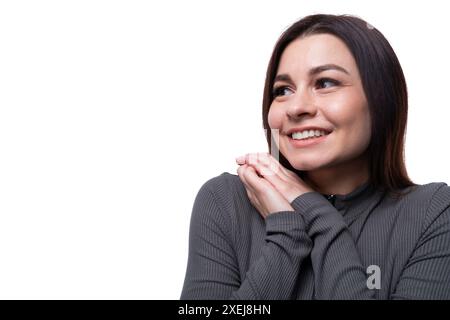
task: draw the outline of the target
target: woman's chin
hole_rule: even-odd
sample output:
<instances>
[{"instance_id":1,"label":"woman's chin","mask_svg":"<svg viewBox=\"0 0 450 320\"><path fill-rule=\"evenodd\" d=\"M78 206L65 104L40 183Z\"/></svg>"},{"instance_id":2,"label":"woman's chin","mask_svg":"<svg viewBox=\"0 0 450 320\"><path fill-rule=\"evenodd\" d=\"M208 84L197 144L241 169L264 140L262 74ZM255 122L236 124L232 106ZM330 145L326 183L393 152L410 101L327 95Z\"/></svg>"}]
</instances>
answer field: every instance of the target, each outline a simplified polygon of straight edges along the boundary
<instances>
[{"instance_id":1,"label":"woman's chin","mask_svg":"<svg viewBox=\"0 0 450 320\"><path fill-rule=\"evenodd\" d=\"M294 169L301 171L311 171L319 169L321 166L319 163L315 162L316 163L305 162L293 161L289 161L289 162Z\"/></svg>"}]
</instances>

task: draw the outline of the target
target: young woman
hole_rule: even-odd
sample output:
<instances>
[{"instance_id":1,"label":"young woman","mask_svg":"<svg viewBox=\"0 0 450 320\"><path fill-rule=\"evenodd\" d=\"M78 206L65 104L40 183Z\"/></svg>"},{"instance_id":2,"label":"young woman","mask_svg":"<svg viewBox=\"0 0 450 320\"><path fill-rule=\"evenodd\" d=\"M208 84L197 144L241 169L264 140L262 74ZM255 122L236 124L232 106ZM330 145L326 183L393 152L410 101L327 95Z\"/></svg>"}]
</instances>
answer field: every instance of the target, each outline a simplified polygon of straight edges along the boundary
<instances>
[{"instance_id":1,"label":"young woman","mask_svg":"<svg viewBox=\"0 0 450 320\"><path fill-rule=\"evenodd\" d=\"M276 44L267 70L262 112L270 153L248 154L237 158L237 175L224 173L207 181L200 190L195 200L191 220L188 264L181 299L450 299L450 187L443 183L415 184L408 178L403 155L407 115L407 89L400 63L388 42L378 30L356 16L319 14L305 17L286 30Z\"/></svg>"}]
</instances>

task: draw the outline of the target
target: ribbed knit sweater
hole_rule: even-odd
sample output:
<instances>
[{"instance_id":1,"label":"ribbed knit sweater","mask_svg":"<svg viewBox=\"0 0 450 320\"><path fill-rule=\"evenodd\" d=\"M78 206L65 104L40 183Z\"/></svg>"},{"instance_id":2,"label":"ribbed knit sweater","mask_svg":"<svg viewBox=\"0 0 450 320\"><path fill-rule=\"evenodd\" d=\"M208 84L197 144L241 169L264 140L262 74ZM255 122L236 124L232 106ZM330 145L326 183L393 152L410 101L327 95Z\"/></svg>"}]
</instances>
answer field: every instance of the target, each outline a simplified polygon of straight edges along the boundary
<instances>
[{"instance_id":1,"label":"ribbed knit sweater","mask_svg":"<svg viewBox=\"0 0 450 320\"><path fill-rule=\"evenodd\" d=\"M406 188L402 197L396 198L381 191L375 190L365 183L346 195L337 195L330 199L318 192L308 192L297 197L291 204L295 211L282 211L270 214L265 220L252 205L238 176L224 172L204 183L196 196L192 210L189 234L189 249L186 273L181 299L258 299L262 300L287 299L450 299L450 187L445 183L432 183Z\"/></svg>"}]
</instances>

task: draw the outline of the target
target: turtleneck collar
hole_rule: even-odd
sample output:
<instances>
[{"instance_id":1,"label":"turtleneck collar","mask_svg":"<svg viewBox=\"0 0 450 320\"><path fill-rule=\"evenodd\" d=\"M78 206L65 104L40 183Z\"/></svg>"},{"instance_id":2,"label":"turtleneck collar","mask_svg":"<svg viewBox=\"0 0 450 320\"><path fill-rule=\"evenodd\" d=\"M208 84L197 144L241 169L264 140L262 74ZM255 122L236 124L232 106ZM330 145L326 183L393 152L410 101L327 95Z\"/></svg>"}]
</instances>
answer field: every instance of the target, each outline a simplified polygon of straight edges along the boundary
<instances>
[{"instance_id":1,"label":"turtleneck collar","mask_svg":"<svg viewBox=\"0 0 450 320\"><path fill-rule=\"evenodd\" d=\"M368 181L359 186L349 193L344 195L338 194L332 194L334 195L320 193L331 202L336 209L340 210L344 209L354 202L358 200L362 200L368 196L369 196L371 190L370 185Z\"/></svg>"}]
</instances>

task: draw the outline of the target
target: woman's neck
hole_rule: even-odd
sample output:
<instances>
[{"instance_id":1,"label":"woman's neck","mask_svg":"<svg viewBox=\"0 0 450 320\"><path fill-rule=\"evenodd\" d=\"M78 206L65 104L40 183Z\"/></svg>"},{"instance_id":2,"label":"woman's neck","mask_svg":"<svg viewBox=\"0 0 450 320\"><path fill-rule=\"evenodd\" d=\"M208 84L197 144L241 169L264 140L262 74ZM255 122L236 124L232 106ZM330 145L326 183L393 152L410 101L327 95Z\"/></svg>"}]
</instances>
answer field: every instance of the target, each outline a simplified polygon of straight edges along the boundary
<instances>
[{"instance_id":1,"label":"woman's neck","mask_svg":"<svg viewBox=\"0 0 450 320\"><path fill-rule=\"evenodd\" d=\"M314 190L323 194L335 194L344 195L351 192L361 185L368 181L369 175L368 166L368 162L365 156L335 166L306 172L304 181L314 189Z\"/></svg>"}]
</instances>

